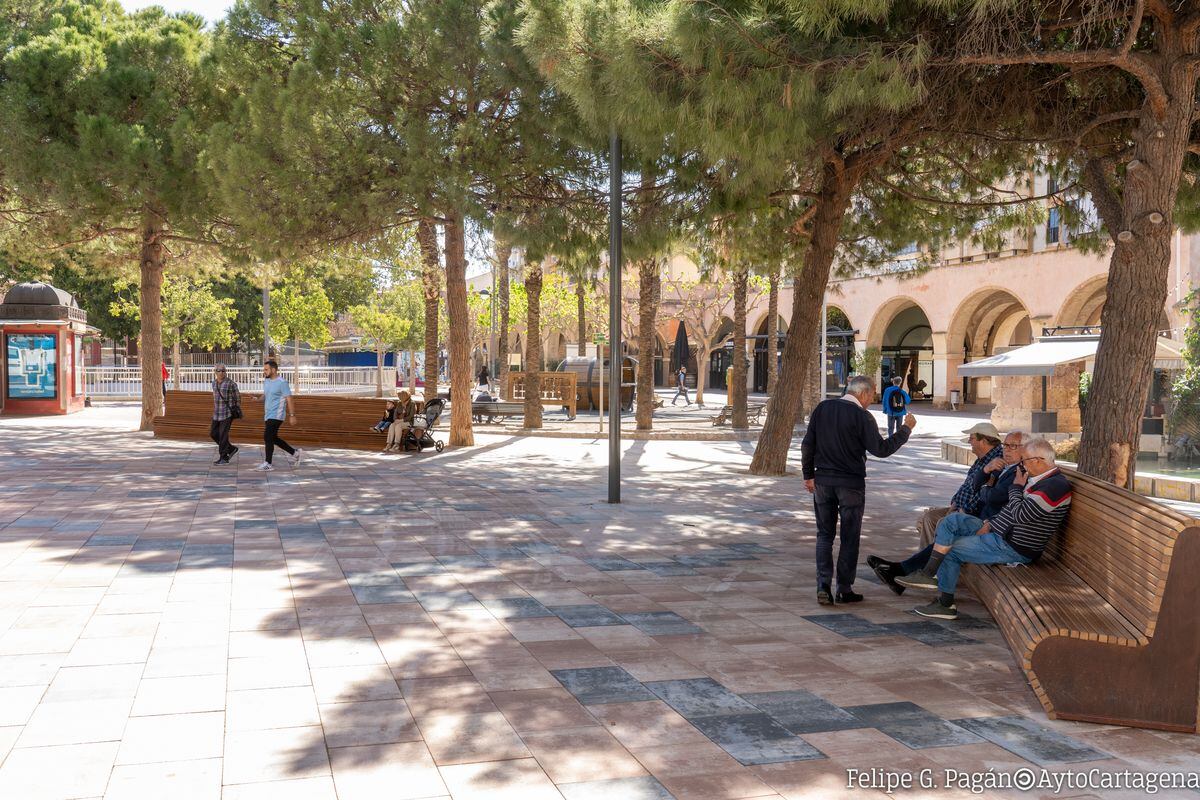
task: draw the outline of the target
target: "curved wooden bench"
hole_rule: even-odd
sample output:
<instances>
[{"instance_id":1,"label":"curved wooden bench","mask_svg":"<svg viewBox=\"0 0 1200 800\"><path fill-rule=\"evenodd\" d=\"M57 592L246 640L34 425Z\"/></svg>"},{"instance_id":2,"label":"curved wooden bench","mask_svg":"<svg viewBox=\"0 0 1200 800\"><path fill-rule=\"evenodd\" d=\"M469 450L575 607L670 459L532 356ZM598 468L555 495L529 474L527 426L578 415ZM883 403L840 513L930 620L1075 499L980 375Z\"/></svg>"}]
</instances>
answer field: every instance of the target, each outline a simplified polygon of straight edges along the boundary
<instances>
[{"instance_id":1,"label":"curved wooden bench","mask_svg":"<svg viewBox=\"0 0 1200 800\"><path fill-rule=\"evenodd\" d=\"M1148 499L1068 469L1062 469L1074 488L1071 510L1066 523L1037 564L1017 567L971 565L963 570L963 581L990 611L1049 717L1195 733L1200 721L1200 531L1198 521Z\"/></svg>"},{"instance_id":2,"label":"curved wooden bench","mask_svg":"<svg viewBox=\"0 0 1200 800\"><path fill-rule=\"evenodd\" d=\"M293 399L298 425L285 424L279 433L288 443L305 447L325 447L367 450L380 450L386 445L386 435L369 430L383 415L386 399L309 395L296 395ZM199 441L209 440L212 411L212 392L170 391L166 393L166 414L154 419L154 429L156 437ZM243 392L243 419L233 421L229 440L236 446L261 444L263 437L263 406L261 400L252 400ZM443 431L448 416L443 414L440 427Z\"/></svg>"}]
</instances>

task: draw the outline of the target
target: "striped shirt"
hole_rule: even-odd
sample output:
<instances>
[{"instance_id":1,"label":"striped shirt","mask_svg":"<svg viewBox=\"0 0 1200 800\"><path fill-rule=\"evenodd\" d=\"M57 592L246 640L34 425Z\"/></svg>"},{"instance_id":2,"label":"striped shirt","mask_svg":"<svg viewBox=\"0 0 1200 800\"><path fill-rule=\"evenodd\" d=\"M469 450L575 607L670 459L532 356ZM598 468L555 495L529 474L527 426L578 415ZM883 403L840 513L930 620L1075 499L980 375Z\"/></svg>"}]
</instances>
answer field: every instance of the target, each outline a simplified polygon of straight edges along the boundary
<instances>
[{"instance_id":1,"label":"striped shirt","mask_svg":"<svg viewBox=\"0 0 1200 800\"><path fill-rule=\"evenodd\" d=\"M1001 535L1012 548L1030 560L1035 560L1041 555L1050 539L1061 527L1067 516L1071 504L1072 492L1070 484L1056 467L1038 476L1031 476L1024 487L1014 485L1009 488L1009 503L990 521L990 530Z\"/></svg>"}]
</instances>

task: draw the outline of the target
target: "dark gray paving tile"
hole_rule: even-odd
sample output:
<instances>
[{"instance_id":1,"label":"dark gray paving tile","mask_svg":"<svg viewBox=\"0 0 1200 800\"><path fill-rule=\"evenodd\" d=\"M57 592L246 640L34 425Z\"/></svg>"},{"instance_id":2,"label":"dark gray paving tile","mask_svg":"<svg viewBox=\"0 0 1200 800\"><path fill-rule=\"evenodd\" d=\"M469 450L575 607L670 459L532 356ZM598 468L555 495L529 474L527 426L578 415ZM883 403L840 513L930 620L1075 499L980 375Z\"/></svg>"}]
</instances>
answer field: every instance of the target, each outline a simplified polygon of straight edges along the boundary
<instances>
[{"instance_id":1,"label":"dark gray paving tile","mask_svg":"<svg viewBox=\"0 0 1200 800\"><path fill-rule=\"evenodd\" d=\"M404 586L402 579L389 568L386 572L370 570L360 571L345 571L347 583L353 587L386 586Z\"/></svg>"},{"instance_id":2,"label":"dark gray paving tile","mask_svg":"<svg viewBox=\"0 0 1200 800\"><path fill-rule=\"evenodd\" d=\"M967 730L943 719L913 703L899 702L848 707L845 708L869 726L877 729L912 749L920 749L978 743L982 739Z\"/></svg>"},{"instance_id":3,"label":"dark gray paving tile","mask_svg":"<svg viewBox=\"0 0 1200 800\"><path fill-rule=\"evenodd\" d=\"M675 800L675 796L668 791L658 780L651 776L599 780L579 783L559 784L556 787L566 800Z\"/></svg>"},{"instance_id":4,"label":"dark gray paving tile","mask_svg":"<svg viewBox=\"0 0 1200 800\"><path fill-rule=\"evenodd\" d=\"M424 576L444 574L446 570L444 566L437 562L391 562L392 567L398 575L403 577L418 576Z\"/></svg>"},{"instance_id":5,"label":"dark gray paving tile","mask_svg":"<svg viewBox=\"0 0 1200 800\"><path fill-rule=\"evenodd\" d=\"M935 647L955 645L980 644L979 641L963 635L947 626L943 626L932 620L920 620L910 622L886 623L880 626L890 631L916 640L924 644Z\"/></svg>"},{"instance_id":6,"label":"dark gray paving tile","mask_svg":"<svg viewBox=\"0 0 1200 800\"><path fill-rule=\"evenodd\" d=\"M116 534L97 534L90 537L84 545L85 547L90 546L117 546L134 545L139 537L135 534L122 535Z\"/></svg>"},{"instance_id":7,"label":"dark gray paving tile","mask_svg":"<svg viewBox=\"0 0 1200 800\"><path fill-rule=\"evenodd\" d=\"M584 705L639 701L655 700L654 694L625 670L618 666L552 670L554 677Z\"/></svg>"},{"instance_id":8,"label":"dark gray paving tile","mask_svg":"<svg viewBox=\"0 0 1200 800\"><path fill-rule=\"evenodd\" d=\"M411 593L426 611L447 611L477 602L473 595L465 590L433 591L416 590Z\"/></svg>"},{"instance_id":9,"label":"dark gray paving tile","mask_svg":"<svg viewBox=\"0 0 1200 800\"><path fill-rule=\"evenodd\" d=\"M190 543L185 544L183 555L186 556L194 554L215 555L233 555L234 551L234 545L230 543L223 544L219 543L194 544Z\"/></svg>"},{"instance_id":10,"label":"dark gray paving tile","mask_svg":"<svg viewBox=\"0 0 1200 800\"><path fill-rule=\"evenodd\" d=\"M352 587L352 591L358 604L381 604L412 603L417 601L415 595L402 585L393 585L389 586L376 586Z\"/></svg>"},{"instance_id":11,"label":"dark gray paving tile","mask_svg":"<svg viewBox=\"0 0 1200 800\"><path fill-rule=\"evenodd\" d=\"M673 561L671 562L641 562L643 569L651 572L661 577L684 576L692 576L700 574L692 568Z\"/></svg>"},{"instance_id":12,"label":"dark gray paving tile","mask_svg":"<svg viewBox=\"0 0 1200 800\"><path fill-rule=\"evenodd\" d=\"M649 636L699 634L704 632L702 628L686 620L673 612L627 612L619 615L625 620Z\"/></svg>"},{"instance_id":13,"label":"dark gray paving tile","mask_svg":"<svg viewBox=\"0 0 1200 800\"><path fill-rule=\"evenodd\" d=\"M66 522L58 524L53 530L60 533L91 533L96 531L103 523L99 521L77 521L75 522Z\"/></svg>"},{"instance_id":14,"label":"dark gray paving tile","mask_svg":"<svg viewBox=\"0 0 1200 800\"><path fill-rule=\"evenodd\" d=\"M484 559L479 556L473 555L446 555L437 557L438 561L449 569L480 569L490 567L489 563Z\"/></svg>"},{"instance_id":15,"label":"dark gray paving tile","mask_svg":"<svg viewBox=\"0 0 1200 800\"><path fill-rule=\"evenodd\" d=\"M686 718L727 714L759 713L759 709L710 678L698 678L648 682L645 687Z\"/></svg>"},{"instance_id":16,"label":"dark gray paving tile","mask_svg":"<svg viewBox=\"0 0 1200 800\"><path fill-rule=\"evenodd\" d=\"M956 620L950 621L932 621L951 630L997 630L997 625L992 619L984 617L976 617L960 612Z\"/></svg>"},{"instance_id":17,"label":"dark gray paving tile","mask_svg":"<svg viewBox=\"0 0 1200 800\"><path fill-rule=\"evenodd\" d=\"M485 608L498 618L506 619L553 617L556 615L533 597L518 597L516 598L504 598L481 600Z\"/></svg>"},{"instance_id":18,"label":"dark gray paving tile","mask_svg":"<svg viewBox=\"0 0 1200 800\"><path fill-rule=\"evenodd\" d=\"M495 546L483 547L477 546L474 549L478 555L488 561L495 562L495 561L524 560L530 558L527 554L521 550L515 547L505 547Z\"/></svg>"},{"instance_id":19,"label":"dark gray paving tile","mask_svg":"<svg viewBox=\"0 0 1200 800\"><path fill-rule=\"evenodd\" d=\"M690 722L711 740L744 765L767 764L824 758L823 754L807 742L791 733L768 715L761 713L731 714L690 718Z\"/></svg>"},{"instance_id":20,"label":"dark gray paving tile","mask_svg":"<svg viewBox=\"0 0 1200 800\"><path fill-rule=\"evenodd\" d=\"M596 604L584 604L586 605L563 606L552 606L548 609L571 627L587 627L621 625L628 624L620 616L603 606Z\"/></svg>"},{"instance_id":21,"label":"dark gray paving tile","mask_svg":"<svg viewBox=\"0 0 1200 800\"><path fill-rule=\"evenodd\" d=\"M739 553L748 554L774 554L778 552L777 550L757 543L744 543L740 542L721 545L721 546Z\"/></svg>"},{"instance_id":22,"label":"dark gray paving tile","mask_svg":"<svg viewBox=\"0 0 1200 800\"><path fill-rule=\"evenodd\" d=\"M955 724L1039 766L1050 766L1059 764L1084 762L1105 759L1111 756L1066 735L1043 727L1028 718L1018 715L992 717L970 718L954 720Z\"/></svg>"},{"instance_id":23,"label":"dark gray paving tile","mask_svg":"<svg viewBox=\"0 0 1200 800\"><path fill-rule=\"evenodd\" d=\"M186 543L185 539L163 538L153 538L139 537L132 549L135 551L163 551L178 550L182 551Z\"/></svg>"},{"instance_id":24,"label":"dark gray paving tile","mask_svg":"<svg viewBox=\"0 0 1200 800\"><path fill-rule=\"evenodd\" d=\"M846 730L866 727L865 723L849 712L805 690L784 691L744 694L740 696L768 714L793 734Z\"/></svg>"},{"instance_id":25,"label":"dark gray paving tile","mask_svg":"<svg viewBox=\"0 0 1200 800\"><path fill-rule=\"evenodd\" d=\"M597 556L582 559L588 564L601 571L614 571L637 570L643 569L641 565L618 556Z\"/></svg>"},{"instance_id":26,"label":"dark gray paving tile","mask_svg":"<svg viewBox=\"0 0 1200 800\"><path fill-rule=\"evenodd\" d=\"M251 529L263 529L276 527L276 521L273 519L236 519L234 525L234 530Z\"/></svg>"},{"instance_id":27,"label":"dark gray paving tile","mask_svg":"<svg viewBox=\"0 0 1200 800\"><path fill-rule=\"evenodd\" d=\"M853 614L843 613L832 613L830 614L807 615L803 618L847 638L860 638L878 636L892 635L892 632L877 624Z\"/></svg>"},{"instance_id":28,"label":"dark gray paving tile","mask_svg":"<svg viewBox=\"0 0 1200 800\"><path fill-rule=\"evenodd\" d=\"M516 545L516 548L527 554L543 554L556 553L560 552L560 546L549 542L529 542ZM541 518L537 515L513 515L515 519L535 520Z\"/></svg>"},{"instance_id":29,"label":"dark gray paving tile","mask_svg":"<svg viewBox=\"0 0 1200 800\"><path fill-rule=\"evenodd\" d=\"M189 555L185 553L180 559L178 566L180 570L191 569L233 568L234 563L233 554L225 555L209 555L203 554Z\"/></svg>"},{"instance_id":30,"label":"dark gray paving tile","mask_svg":"<svg viewBox=\"0 0 1200 800\"><path fill-rule=\"evenodd\" d=\"M691 554L685 555L675 556L673 560L682 565L695 568L721 567L728 566L732 558L732 554L727 555L707 554Z\"/></svg>"}]
</instances>

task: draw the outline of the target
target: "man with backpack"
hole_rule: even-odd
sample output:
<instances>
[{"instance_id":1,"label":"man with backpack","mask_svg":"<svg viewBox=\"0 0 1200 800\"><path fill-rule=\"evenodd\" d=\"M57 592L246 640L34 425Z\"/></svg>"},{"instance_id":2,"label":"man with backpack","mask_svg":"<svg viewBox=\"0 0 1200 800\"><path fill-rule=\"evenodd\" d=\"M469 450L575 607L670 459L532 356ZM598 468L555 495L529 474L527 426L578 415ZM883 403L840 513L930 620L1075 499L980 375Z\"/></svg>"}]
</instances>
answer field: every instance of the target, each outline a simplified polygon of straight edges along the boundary
<instances>
[{"instance_id":1,"label":"man with backpack","mask_svg":"<svg viewBox=\"0 0 1200 800\"><path fill-rule=\"evenodd\" d=\"M882 398L882 404L888 425L888 437L892 436L902 425L907 412L908 405L911 401L910 397L901 387L903 380L900 376L892 377L892 385L885 389Z\"/></svg>"}]
</instances>

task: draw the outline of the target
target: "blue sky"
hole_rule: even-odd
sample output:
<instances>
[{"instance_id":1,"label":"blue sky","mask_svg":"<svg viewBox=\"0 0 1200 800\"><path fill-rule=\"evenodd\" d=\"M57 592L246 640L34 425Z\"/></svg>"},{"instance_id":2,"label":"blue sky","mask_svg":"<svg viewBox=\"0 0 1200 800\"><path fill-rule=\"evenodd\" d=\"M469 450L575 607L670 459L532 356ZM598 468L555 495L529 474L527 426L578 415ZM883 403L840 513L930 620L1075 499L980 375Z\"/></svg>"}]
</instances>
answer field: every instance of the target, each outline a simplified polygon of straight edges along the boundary
<instances>
[{"instance_id":1,"label":"blue sky","mask_svg":"<svg viewBox=\"0 0 1200 800\"><path fill-rule=\"evenodd\" d=\"M170 12L185 11L190 11L198 13L207 19L210 23L221 19L234 0L119 0L124 8L130 11L153 5L158 5Z\"/></svg>"}]
</instances>

